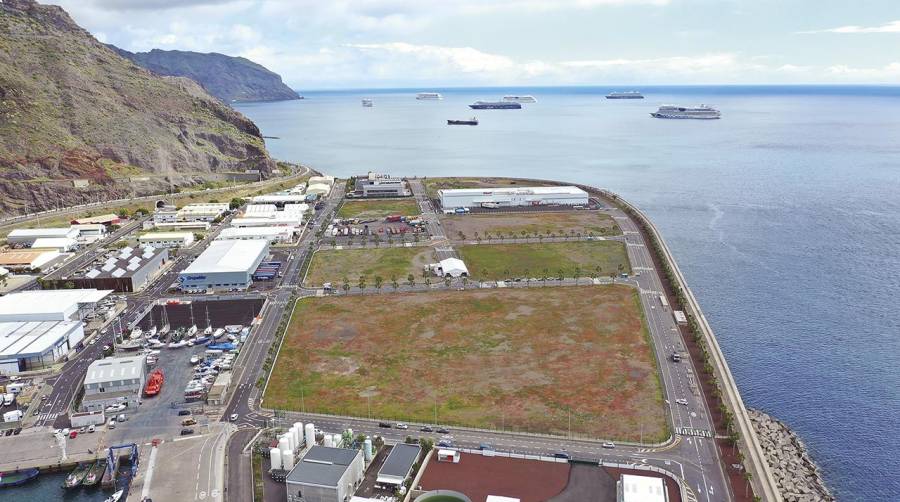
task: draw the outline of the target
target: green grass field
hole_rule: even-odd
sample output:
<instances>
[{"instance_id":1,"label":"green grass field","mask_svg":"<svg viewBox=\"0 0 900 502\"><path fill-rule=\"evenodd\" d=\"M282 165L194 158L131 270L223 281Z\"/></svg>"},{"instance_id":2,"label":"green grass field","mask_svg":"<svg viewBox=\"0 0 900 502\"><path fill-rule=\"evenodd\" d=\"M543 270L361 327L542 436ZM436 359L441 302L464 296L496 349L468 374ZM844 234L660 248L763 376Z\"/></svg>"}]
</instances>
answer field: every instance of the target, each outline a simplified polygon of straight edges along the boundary
<instances>
[{"instance_id":1,"label":"green grass field","mask_svg":"<svg viewBox=\"0 0 900 502\"><path fill-rule=\"evenodd\" d=\"M499 280L517 277L529 278L554 277L574 277L576 267L580 268L579 277L587 277L594 273L601 277L631 271L624 243L617 241L579 241L525 244L486 244L462 246L457 249L461 257L466 264L472 277L484 280Z\"/></svg>"},{"instance_id":2,"label":"green grass field","mask_svg":"<svg viewBox=\"0 0 900 502\"><path fill-rule=\"evenodd\" d=\"M343 278L347 278L351 285L356 286L360 276L365 276L368 287L374 286L375 276L381 276L386 287L390 287L392 277L396 277L400 283L406 282L409 274L413 275L416 281L422 281L421 272L424 266L433 262L433 250L429 247L395 247L393 248L378 248L335 250L321 250L315 253L304 284L315 287L320 286L325 282L330 282L336 286L343 284Z\"/></svg>"},{"instance_id":3,"label":"green grass field","mask_svg":"<svg viewBox=\"0 0 900 502\"><path fill-rule=\"evenodd\" d=\"M413 199L384 199L382 200L359 200L345 201L339 210L337 215L341 218L358 218L362 219L373 218L383 218L390 215L415 216L420 214L417 202Z\"/></svg>"},{"instance_id":4,"label":"green grass field","mask_svg":"<svg viewBox=\"0 0 900 502\"><path fill-rule=\"evenodd\" d=\"M558 287L305 298L298 301L264 397L264 407L270 408L405 421L548 433L564 435L570 430L575 435L624 440L661 441L668 435L658 371L635 289L622 285Z\"/></svg>"}]
</instances>

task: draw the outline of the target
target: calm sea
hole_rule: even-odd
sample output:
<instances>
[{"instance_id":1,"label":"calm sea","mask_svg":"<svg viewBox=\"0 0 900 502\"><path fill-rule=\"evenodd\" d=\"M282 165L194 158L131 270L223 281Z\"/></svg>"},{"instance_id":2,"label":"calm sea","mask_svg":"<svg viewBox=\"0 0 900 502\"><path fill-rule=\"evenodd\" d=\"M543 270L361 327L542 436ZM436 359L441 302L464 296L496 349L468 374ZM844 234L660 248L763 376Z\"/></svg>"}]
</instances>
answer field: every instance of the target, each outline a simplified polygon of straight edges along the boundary
<instances>
[{"instance_id":1,"label":"calm sea","mask_svg":"<svg viewBox=\"0 0 900 502\"><path fill-rule=\"evenodd\" d=\"M719 337L746 403L783 419L806 441L832 489L841 500L900 501L900 192L900 88L892 87L644 87L646 100L608 101L602 96L614 88L450 89L374 90L305 93L307 100L238 105L270 137L267 144L274 157L303 163L333 175L346 176L373 170L400 175L438 176L493 175L571 180L610 188L642 206L661 228ZM647 115L663 103L716 105L724 114L720 121L665 121ZM498 98L506 93L533 94L539 101L520 110L472 111L466 105L477 99ZM476 127L446 126L446 119L475 116L482 122ZM415 91L440 91L445 99L439 102L415 101ZM363 96L375 99L374 108L360 107Z\"/></svg>"}]
</instances>

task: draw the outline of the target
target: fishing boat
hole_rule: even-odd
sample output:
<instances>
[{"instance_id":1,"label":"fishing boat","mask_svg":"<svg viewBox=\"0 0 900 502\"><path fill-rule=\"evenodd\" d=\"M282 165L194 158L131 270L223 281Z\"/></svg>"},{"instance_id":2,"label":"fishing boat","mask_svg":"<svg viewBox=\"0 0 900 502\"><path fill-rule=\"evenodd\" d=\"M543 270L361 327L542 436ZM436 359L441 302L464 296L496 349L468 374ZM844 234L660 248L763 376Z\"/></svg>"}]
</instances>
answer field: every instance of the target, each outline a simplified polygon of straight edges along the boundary
<instances>
[{"instance_id":1,"label":"fishing boat","mask_svg":"<svg viewBox=\"0 0 900 502\"><path fill-rule=\"evenodd\" d=\"M140 339L143 333L142 329L140 327L136 327L131 331L129 339L134 340Z\"/></svg>"},{"instance_id":2,"label":"fishing boat","mask_svg":"<svg viewBox=\"0 0 900 502\"><path fill-rule=\"evenodd\" d=\"M104 502L118 502L124 494L124 490L118 490L105 500Z\"/></svg>"},{"instance_id":3,"label":"fishing boat","mask_svg":"<svg viewBox=\"0 0 900 502\"><path fill-rule=\"evenodd\" d=\"M222 337L225 333L225 330L221 328L217 328L212 336L213 339L218 339Z\"/></svg>"},{"instance_id":4,"label":"fishing boat","mask_svg":"<svg viewBox=\"0 0 900 502\"><path fill-rule=\"evenodd\" d=\"M244 326L239 324L237 325L226 325L224 330L228 333L235 334L239 334L243 327Z\"/></svg>"},{"instance_id":5,"label":"fishing boat","mask_svg":"<svg viewBox=\"0 0 900 502\"><path fill-rule=\"evenodd\" d=\"M0 472L0 488L13 487L22 485L30 481L39 475L40 471L35 468L26 469L7 472Z\"/></svg>"},{"instance_id":6,"label":"fishing boat","mask_svg":"<svg viewBox=\"0 0 900 502\"><path fill-rule=\"evenodd\" d=\"M212 327L213 326L207 326L203 332L204 337L205 336L208 336L212 334L214 330Z\"/></svg>"},{"instance_id":7,"label":"fishing boat","mask_svg":"<svg viewBox=\"0 0 900 502\"><path fill-rule=\"evenodd\" d=\"M94 464L82 482L82 486L95 486L100 482L107 467L107 459L101 459L94 463Z\"/></svg>"},{"instance_id":8,"label":"fishing boat","mask_svg":"<svg viewBox=\"0 0 900 502\"><path fill-rule=\"evenodd\" d=\"M465 119L448 119L447 122L448 125L467 125L474 126L478 125L478 121L476 117L471 117L473 118L467 120Z\"/></svg>"},{"instance_id":9,"label":"fishing boat","mask_svg":"<svg viewBox=\"0 0 900 502\"><path fill-rule=\"evenodd\" d=\"M74 488L80 486L83 481L89 472L93 464L86 462L84 463L79 463L77 467L72 472L68 474L64 482L64 488Z\"/></svg>"},{"instance_id":10,"label":"fishing boat","mask_svg":"<svg viewBox=\"0 0 900 502\"><path fill-rule=\"evenodd\" d=\"M164 382L164 375L161 369L154 369L149 376L144 391L144 397L151 397L158 394Z\"/></svg>"},{"instance_id":11,"label":"fishing boat","mask_svg":"<svg viewBox=\"0 0 900 502\"><path fill-rule=\"evenodd\" d=\"M157 328L156 326L152 326L149 331L148 333L148 337L155 337L157 334Z\"/></svg>"},{"instance_id":12,"label":"fishing boat","mask_svg":"<svg viewBox=\"0 0 900 502\"><path fill-rule=\"evenodd\" d=\"M194 337L198 331L198 327L196 325L192 325L187 331L187 336L190 338Z\"/></svg>"}]
</instances>

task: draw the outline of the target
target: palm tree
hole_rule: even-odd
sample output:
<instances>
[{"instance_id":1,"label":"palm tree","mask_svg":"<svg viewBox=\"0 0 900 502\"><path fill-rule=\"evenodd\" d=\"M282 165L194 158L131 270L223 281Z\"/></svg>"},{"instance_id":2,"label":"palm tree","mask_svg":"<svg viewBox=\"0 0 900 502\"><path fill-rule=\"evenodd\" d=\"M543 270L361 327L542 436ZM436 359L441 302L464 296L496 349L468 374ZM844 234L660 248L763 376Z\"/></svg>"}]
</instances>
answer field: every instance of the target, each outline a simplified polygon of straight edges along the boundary
<instances>
[{"instance_id":1,"label":"palm tree","mask_svg":"<svg viewBox=\"0 0 900 502\"><path fill-rule=\"evenodd\" d=\"M337 243L336 239L332 238L330 241L332 248L335 248L337 244Z\"/></svg>"},{"instance_id":2,"label":"palm tree","mask_svg":"<svg viewBox=\"0 0 900 502\"><path fill-rule=\"evenodd\" d=\"M745 488L745 497L747 497L749 493L749 490L750 484L753 478L752 472L744 470L744 476L746 481Z\"/></svg>"},{"instance_id":3,"label":"palm tree","mask_svg":"<svg viewBox=\"0 0 900 502\"><path fill-rule=\"evenodd\" d=\"M510 277L510 270L509 268L505 268L503 272L505 278L509 279Z\"/></svg>"},{"instance_id":4,"label":"palm tree","mask_svg":"<svg viewBox=\"0 0 900 502\"><path fill-rule=\"evenodd\" d=\"M359 278L358 282L358 286L360 290L364 290L366 286L366 280L365 276L361 275Z\"/></svg>"},{"instance_id":5,"label":"palm tree","mask_svg":"<svg viewBox=\"0 0 900 502\"><path fill-rule=\"evenodd\" d=\"M415 280L415 278L413 274L409 274L407 277L407 282L411 288L414 284Z\"/></svg>"},{"instance_id":6,"label":"palm tree","mask_svg":"<svg viewBox=\"0 0 900 502\"><path fill-rule=\"evenodd\" d=\"M575 266L574 269L574 277L576 285L578 284L579 279L581 276L581 270L580 266Z\"/></svg>"},{"instance_id":7,"label":"palm tree","mask_svg":"<svg viewBox=\"0 0 900 502\"><path fill-rule=\"evenodd\" d=\"M452 280L450 277L445 277L444 281L445 287L449 288L451 284Z\"/></svg>"},{"instance_id":8,"label":"palm tree","mask_svg":"<svg viewBox=\"0 0 900 502\"><path fill-rule=\"evenodd\" d=\"M462 276L461 279L461 281L464 289L466 287L468 282L468 278L466 276Z\"/></svg>"},{"instance_id":9,"label":"palm tree","mask_svg":"<svg viewBox=\"0 0 900 502\"><path fill-rule=\"evenodd\" d=\"M348 281L345 280L342 286L342 288L346 294L348 293L351 287Z\"/></svg>"},{"instance_id":10,"label":"palm tree","mask_svg":"<svg viewBox=\"0 0 900 502\"><path fill-rule=\"evenodd\" d=\"M374 279L374 284L376 289L380 290L383 284L383 279L380 275L376 275Z\"/></svg>"},{"instance_id":11,"label":"palm tree","mask_svg":"<svg viewBox=\"0 0 900 502\"><path fill-rule=\"evenodd\" d=\"M527 231L526 230L522 230L521 229L520 234L522 237L522 239L525 239L527 235Z\"/></svg>"}]
</instances>

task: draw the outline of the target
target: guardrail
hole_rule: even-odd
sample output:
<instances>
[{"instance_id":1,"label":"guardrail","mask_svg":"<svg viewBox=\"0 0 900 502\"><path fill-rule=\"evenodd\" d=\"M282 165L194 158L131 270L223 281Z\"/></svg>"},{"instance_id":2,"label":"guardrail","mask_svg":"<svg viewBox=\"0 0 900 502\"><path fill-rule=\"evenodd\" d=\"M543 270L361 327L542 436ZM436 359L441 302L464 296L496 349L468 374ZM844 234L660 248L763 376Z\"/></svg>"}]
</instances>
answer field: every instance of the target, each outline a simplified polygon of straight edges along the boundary
<instances>
[{"instance_id":1,"label":"guardrail","mask_svg":"<svg viewBox=\"0 0 900 502\"><path fill-rule=\"evenodd\" d=\"M674 273L675 277L687 300L686 310L697 319L704 340L709 348L714 373L722 388L725 403L732 412L740 434L739 443L743 445L742 451L746 452L745 467L753 476L751 483L757 496L766 501L779 502L783 500L773 475L741 397L736 383L714 334L697 301L659 231L648 217L635 206L610 191L589 187L594 191L620 203L627 207L642 220L644 228L654 236L663 252L660 258L666 260Z\"/></svg>"}]
</instances>

